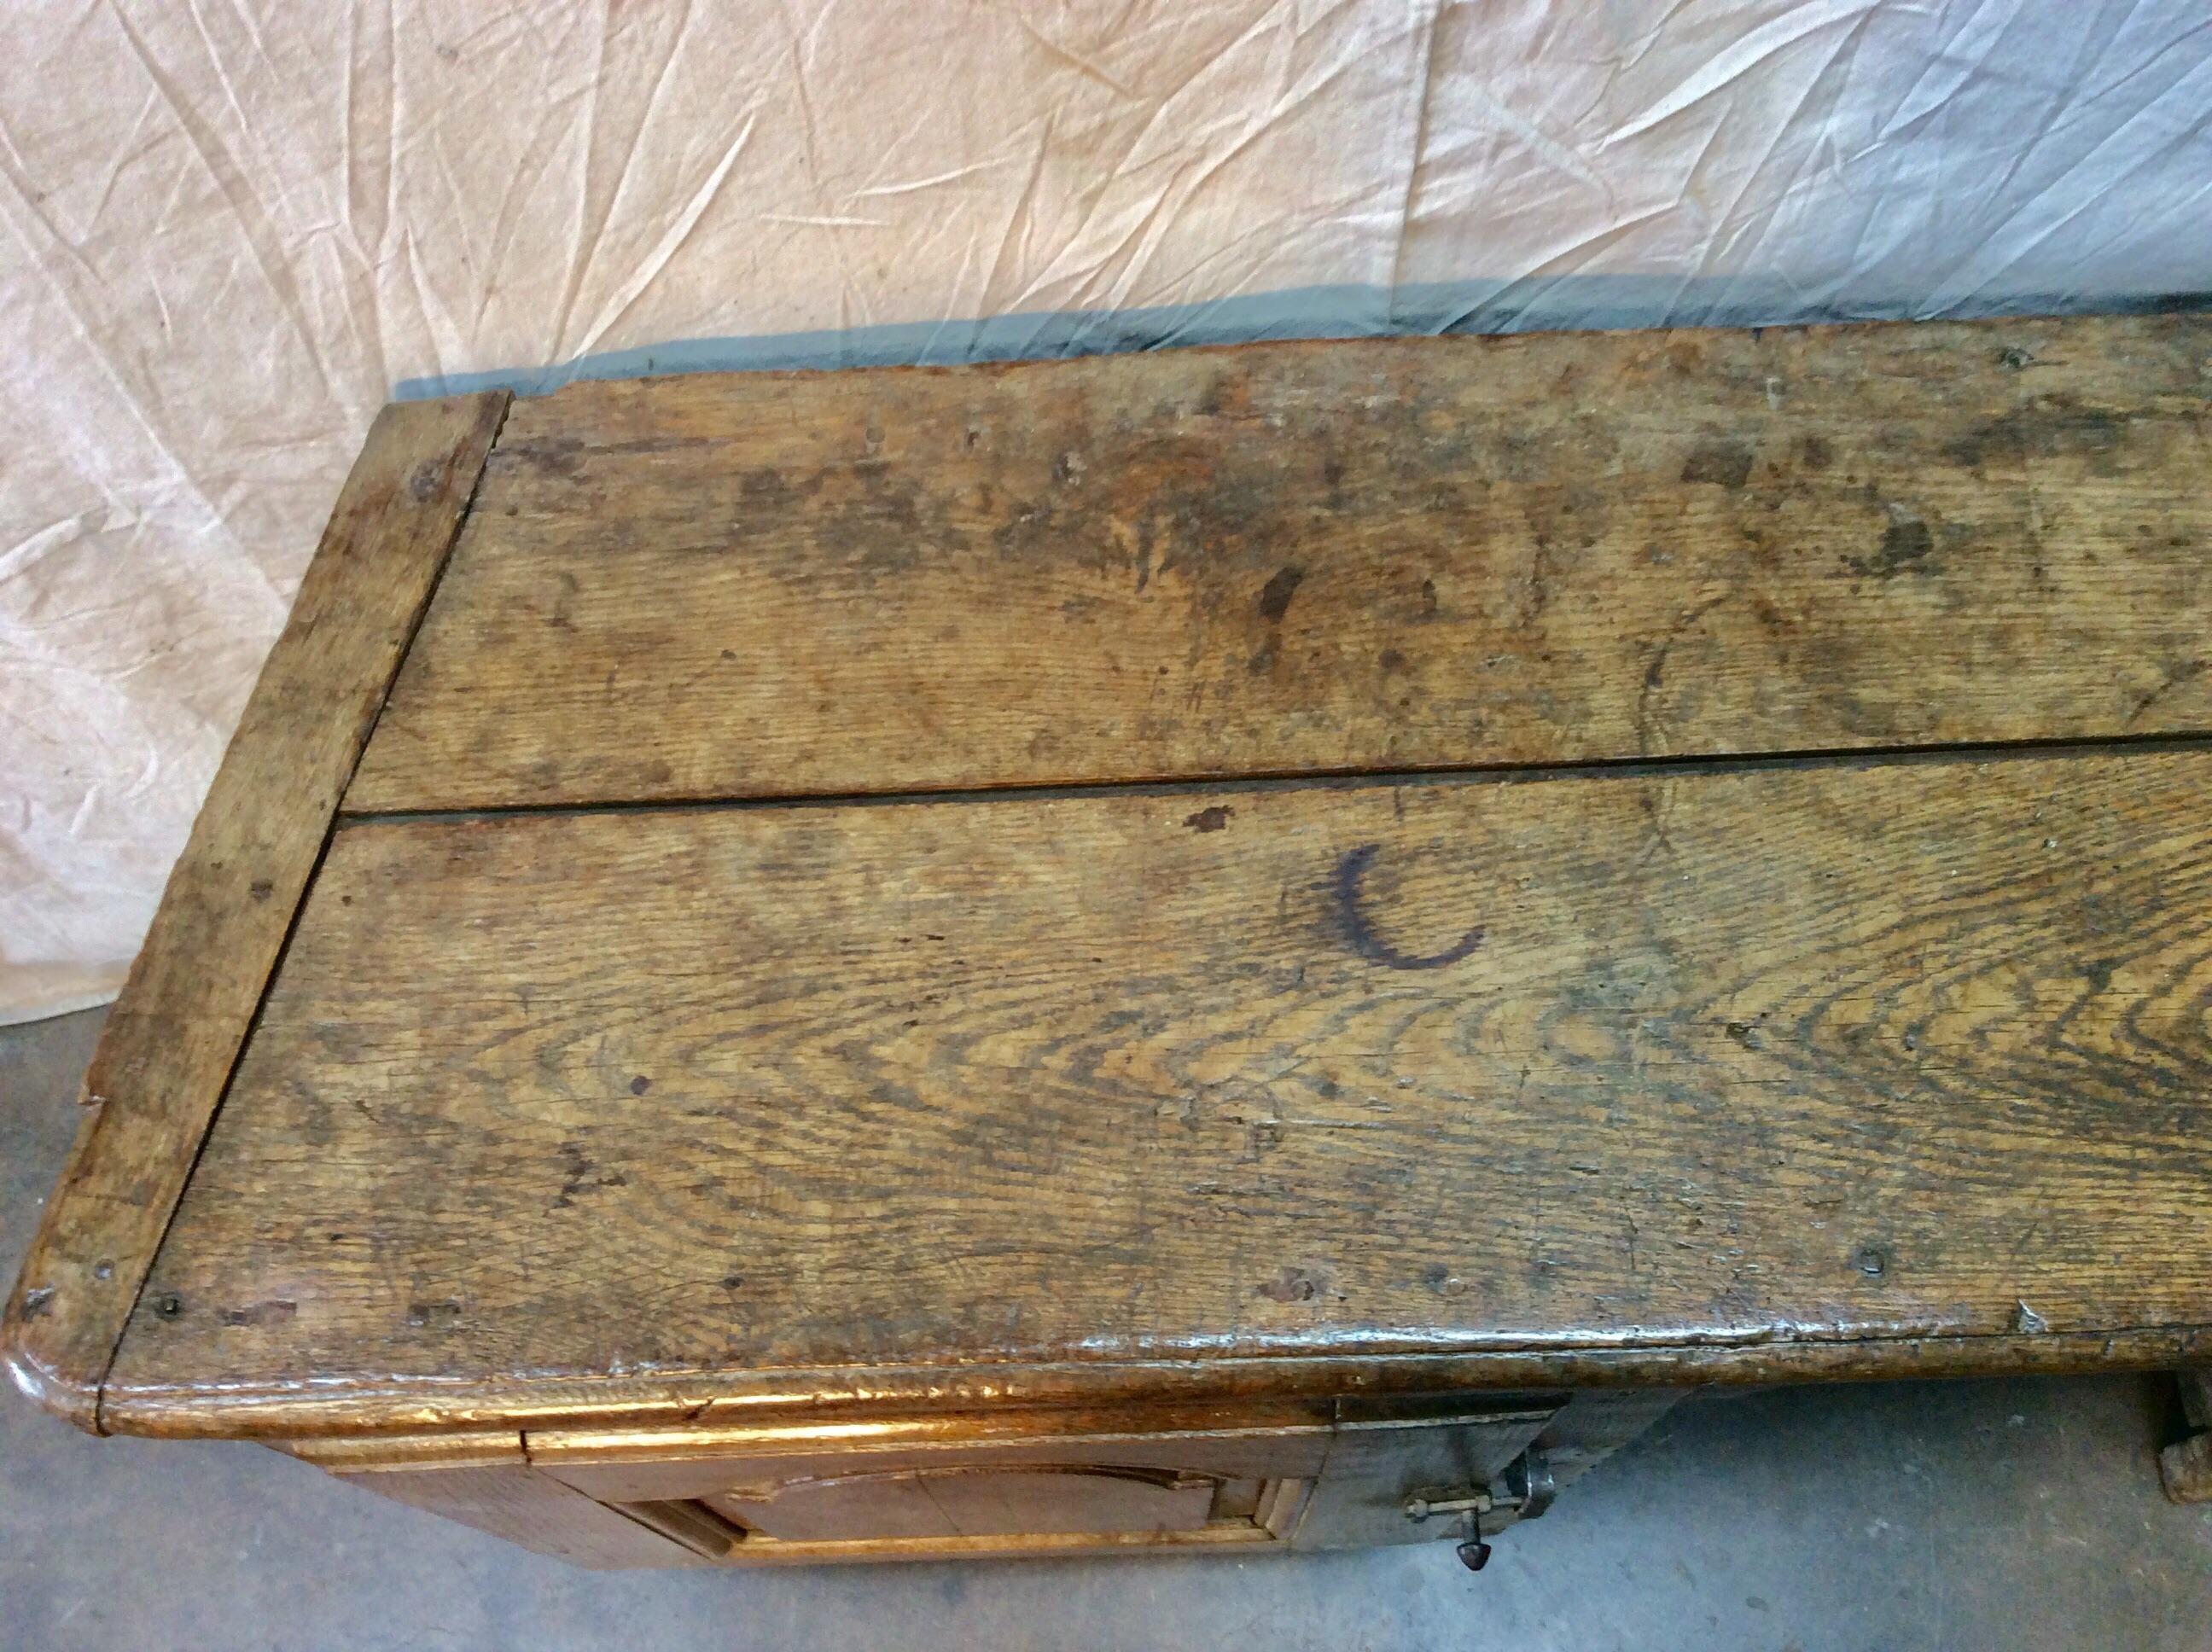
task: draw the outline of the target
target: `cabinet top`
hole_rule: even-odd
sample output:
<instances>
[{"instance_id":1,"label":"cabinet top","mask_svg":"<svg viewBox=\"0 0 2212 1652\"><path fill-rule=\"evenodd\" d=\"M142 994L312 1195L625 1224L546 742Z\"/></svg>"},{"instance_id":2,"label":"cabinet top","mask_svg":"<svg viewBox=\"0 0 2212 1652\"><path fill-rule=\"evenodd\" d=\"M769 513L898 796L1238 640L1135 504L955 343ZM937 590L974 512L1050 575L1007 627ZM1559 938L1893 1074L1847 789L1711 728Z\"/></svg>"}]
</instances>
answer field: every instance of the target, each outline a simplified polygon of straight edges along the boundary
<instances>
[{"instance_id":1,"label":"cabinet top","mask_svg":"<svg viewBox=\"0 0 2212 1652\"><path fill-rule=\"evenodd\" d=\"M702 376L395 406L370 434L88 1078L88 1122L8 1310L9 1353L25 1385L84 1424L121 1432L299 1435L754 1414L2171 1364L2212 1349L2212 1167L2201 1127L2212 1060L2212 498L2203 488L2212 323L2169 317L1285 344L972 368Z\"/></svg>"}]
</instances>

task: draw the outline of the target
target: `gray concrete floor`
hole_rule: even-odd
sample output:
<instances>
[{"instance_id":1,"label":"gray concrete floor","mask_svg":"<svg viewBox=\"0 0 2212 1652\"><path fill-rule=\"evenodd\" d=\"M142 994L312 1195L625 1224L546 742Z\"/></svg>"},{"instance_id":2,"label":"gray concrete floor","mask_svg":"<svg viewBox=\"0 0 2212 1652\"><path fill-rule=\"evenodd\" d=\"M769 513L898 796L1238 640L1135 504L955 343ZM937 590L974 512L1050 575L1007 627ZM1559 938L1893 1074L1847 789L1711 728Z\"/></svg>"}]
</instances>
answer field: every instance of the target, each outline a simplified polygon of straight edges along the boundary
<instances>
[{"instance_id":1,"label":"gray concrete floor","mask_svg":"<svg viewBox=\"0 0 2212 1652\"><path fill-rule=\"evenodd\" d=\"M10 1392L0 1406L0 1644L8 1648L264 1649L680 1647L1119 1648L1544 1648L1948 1649L2050 1647L2197 1649L2212 1646L2212 1510L2172 1507L2159 1492L2153 1451L2172 1424L2170 1384L2157 1378L1850 1386L1693 1402L1565 1496L1546 1519L1506 1534L1485 1574L1463 1572L1447 1546L1291 1558L1062 1561L762 1572L606 1574L579 1571L332 1482L311 1467L251 1446L85 1438ZM0 1272L11 1278L74 1129L74 1094L102 1017L95 1011L0 1032Z\"/></svg>"}]
</instances>

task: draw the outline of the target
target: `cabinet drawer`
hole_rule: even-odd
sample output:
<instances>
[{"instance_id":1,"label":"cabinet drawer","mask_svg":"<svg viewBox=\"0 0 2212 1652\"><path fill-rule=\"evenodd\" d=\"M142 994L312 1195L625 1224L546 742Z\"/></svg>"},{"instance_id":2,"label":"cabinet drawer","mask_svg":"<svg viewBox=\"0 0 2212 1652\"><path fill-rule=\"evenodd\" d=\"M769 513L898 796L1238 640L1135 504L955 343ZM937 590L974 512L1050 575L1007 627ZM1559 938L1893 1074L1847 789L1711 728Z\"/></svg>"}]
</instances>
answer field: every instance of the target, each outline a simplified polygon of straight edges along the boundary
<instances>
[{"instance_id":1,"label":"cabinet drawer","mask_svg":"<svg viewBox=\"0 0 2212 1652\"><path fill-rule=\"evenodd\" d=\"M583 1564L623 1566L1010 1557L1181 1547L1255 1551L1452 1540L1471 1565L1487 1553L1485 1540L1544 1511L1554 1496L1665 1414L1681 1391L1647 1389L1550 1394L1469 1394L1255 1405L954 1414L866 1422L561 1430L297 1442L284 1448L366 1488Z\"/></svg>"},{"instance_id":2,"label":"cabinet drawer","mask_svg":"<svg viewBox=\"0 0 2212 1652\"><path fill-rule=\"evenodd\" d=\"M1561 1396L1459 1397L1370 1416L1308 1413L1251 1426L1197 1427L1188 1418L1121 1416L1117 1427L1071 1425L1072 1418L919 1419L846 1429L736 1428L683 1435L550 1432L530 1437L536 1469L711 1558L745 1563L1050 1552L1150 1546L1291 1544L1303 1548L1418 1541L1452 1534L1407 1515L1408 1501L1490 1485L1559 1412Z\"/></svg>"},{"instance_id":3,"label":"cabinet drawer","mask_svg":"<svg viewBox=\"0 0 2212 1652\"><path fill-rule=\"evenodd\" d=\"M998 1419L963 1426L957 1419L920 1419L843 1430L739 1429L669 1436L555 1434L532 1436L532 1462L566 1485L644 1521L701 1552L750 1562L1038 1552L1155 1545L1279 1542L1286 1534L1328 1452L1329 1424L1304 1418L1255 1427L1158 1426L1159 1418L1122 1418L1128 1427L1085 1427L1047 1418Z\"/></svg>"}]
</instances>

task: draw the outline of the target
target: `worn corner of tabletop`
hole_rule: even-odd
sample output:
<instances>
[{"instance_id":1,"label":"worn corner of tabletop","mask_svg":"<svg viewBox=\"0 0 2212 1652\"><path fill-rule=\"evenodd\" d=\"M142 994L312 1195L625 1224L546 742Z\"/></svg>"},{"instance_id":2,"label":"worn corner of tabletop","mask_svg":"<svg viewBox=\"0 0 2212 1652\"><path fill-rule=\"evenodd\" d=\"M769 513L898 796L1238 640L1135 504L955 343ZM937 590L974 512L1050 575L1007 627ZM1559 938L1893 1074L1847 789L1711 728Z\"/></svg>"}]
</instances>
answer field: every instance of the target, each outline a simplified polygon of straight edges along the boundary
<instances>
[{"instance_id":1,"label":"worn corner of tabletop","mask_svg":"<svg viewBox=\"0 0 2212 1652\"><path fill-rule=\"evenodd\" d=\"M465 517L511 398L504 390L387 405L372 425L167 885L145 943L106 1026L87 1083L85 1118L7 1304L0 1342L11 1376L39 1404L88 1431L106 1433L118 1420L103 1403L112 1370L198 1156L214 1121L363 746Z\"/></svg>"}]
</instances>

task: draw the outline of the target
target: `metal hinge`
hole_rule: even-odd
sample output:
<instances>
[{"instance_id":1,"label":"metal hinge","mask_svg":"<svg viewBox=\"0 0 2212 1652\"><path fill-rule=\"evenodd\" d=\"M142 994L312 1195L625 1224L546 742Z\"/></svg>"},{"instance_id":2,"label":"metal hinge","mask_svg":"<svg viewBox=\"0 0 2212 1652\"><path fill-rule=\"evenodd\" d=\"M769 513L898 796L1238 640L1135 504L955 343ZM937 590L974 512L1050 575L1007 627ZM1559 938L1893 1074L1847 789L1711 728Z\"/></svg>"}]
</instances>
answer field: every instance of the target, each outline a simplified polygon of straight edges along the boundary
<instances>
[{"instance_id":1,"label":"metal hinge","mask_svg":"<svg viewBox=\"0 0 2212 1652\"><path fill-rule=\"evenodd\" d=\"M1461 1560L1470 1570L1480 1570L1487 1564L1492 1550L1486 1538L1519 1521L1539 1517L1550 1505L1557 1491L1554 1479L1543 1452L1531 1447L1485 1486L1439 1489L1419 1492L1407 1497L1402 1507L1406 1518L1418 1523L1444 1517L1462 1521L1465 1535L1456 1550Z\"/></svg>"}]
</instances>

